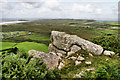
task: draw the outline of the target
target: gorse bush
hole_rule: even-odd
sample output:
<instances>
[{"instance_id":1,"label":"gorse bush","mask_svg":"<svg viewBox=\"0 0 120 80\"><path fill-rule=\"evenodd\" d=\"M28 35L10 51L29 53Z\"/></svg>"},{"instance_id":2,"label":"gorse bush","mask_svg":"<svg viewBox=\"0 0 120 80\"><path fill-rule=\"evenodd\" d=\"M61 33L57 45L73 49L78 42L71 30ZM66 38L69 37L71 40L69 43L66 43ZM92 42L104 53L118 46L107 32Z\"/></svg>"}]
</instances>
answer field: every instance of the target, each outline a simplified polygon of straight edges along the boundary
<instances>
[{"instance_id":1,"label":"gorse bush","mask_svg":"<svg viewBox=\"0 0 120 80\"><path fill-rule=\"evenodd\" d=\"M119 64L113 64L106 62L101 66L100 66L96 69L95 73L87 72L85 76L82 78L88 78L94 80L107 80L105 79L110 80L120 80L120 68Z\"/></svg>"},{"instance_id":2,"label":"gorse bush","mask_svg":"<svg viewBox=\"0 0 120 80\"><path fill-rule=\"evenodd\" d=\"M34 78L39 79L54 79L59 78L61 77L59 73L58 69L52 70L54 71L49 71L46 66L43 62L36 58L36 59L31 56L25 55L27 54L19 50L17 53L17 54L12 53L12 52L7 55L7 51L2 57L2 79L7 78L19 78L26 79L30 79L30 80Z\"/></svg>"},{"instance_id":3,"label":"gorse bush","mask_svg":"<svg viewBox=\"0 0 120 80\"><path fill-rule=\"evenodd\" d=\"M120 38L119 38L116 36L112 36L102 35L104 36L100 36L95 38L90 39L91 42L92 40L92 42L102 46L104 49L114 51L116 53L120 53Z\"/></svg>"}]
</instances>

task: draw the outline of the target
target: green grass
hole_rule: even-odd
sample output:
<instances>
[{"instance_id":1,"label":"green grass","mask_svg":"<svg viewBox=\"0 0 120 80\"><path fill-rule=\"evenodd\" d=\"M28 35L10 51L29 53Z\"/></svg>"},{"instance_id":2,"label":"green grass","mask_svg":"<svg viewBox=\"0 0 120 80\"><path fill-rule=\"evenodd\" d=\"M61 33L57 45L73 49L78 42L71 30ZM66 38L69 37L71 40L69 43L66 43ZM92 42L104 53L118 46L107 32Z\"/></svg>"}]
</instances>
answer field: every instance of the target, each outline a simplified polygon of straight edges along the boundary
<instances>
[{"instance_id":1,"label":"green grass","mask_svg":"<svg viewBox=\"0 0 120 80\"><path fill-rule=\"evenodd\" d=\"M25 39L28 39L41 41L45 41L50 40L50 38L46 36L42 35L38 33L34 33L31 35L21 36Z\"/></svg>"},{"instance_id":2,"label":"green grass","mask_svg":"<svg viewBox=\"0 0 120 80\"><path fill-rule=\"evenodd\" d=\"M23 50L27 53L28 53L28 51L33 49L39 51L48 53L48 46L44 45L46 44L48 45L50 41L50 35L51 31L55 30L56 31L60 31L65 32L71 34L73 34L85 39L89 39L102 35L110 34L115 35L119 34L118 33L118 26L117 28L118 23L116 22L91 22L87 20L83 20L61 19L48 19L44 20L40 20L32 22L26 23L13 24L5 25L2 26L2 31L8 33L8 35L11 35L7 32L21 31L30 32L34 33L32 35L28 35L17 37L12 38L8 39L3 39L3 43L0 42L0 46L2 43L2 48L5 49L13 47L13 46ZM96 56L92 57L88 56L88 52L82 50L73 55L71 56L78 56L80 55L84 57L86 61L91 61L92 63L92 65L89 65L89 66L85 64L85 61L83 61L80 65L76 66L75 65L75 60L70 60L63 58L63 59L66 63L65 62L65 66L61 71L62 78L76 78L76 76L75 75L86 69L94 67L96 69L100 66L104 66L104 61L105 63L107 58L108 60L109 58L108 63L114 64L118 64L119 59L115 56L111 57L102 55L100 56ZM21 32L21 34L24 34L24 32ZM85 24L85 23L89 23L90 24Z\"/></svg>"},{"instance_id":3,"label":"green grass","mask_svg":"<svg viewBox=\"0 0 120 80\"><path fill-rule=\"evenodd\" d=\"M36 34L37 32L37 35L42 35L42 37L41 38L37 38L39 37L35 35L31 36L30 35L30 39L35 40L50 40L47 38L49 38L51 31L55 30L58 31L63 31L68 33L77 35L83 38L90 39L88 38L92 38L99 35L100 34L102 34L105 32L107 33L108 31L109 31L109 34L110 33L112 32L113 34L113 31L110 31L109 26L110 27L109 25L105 25L109 23L107 22L92 22L92 24L83 24L90 21L86 20L81 20L77 19L79 20L65 19L49 19L47 20L40 20L32 22L27 23L11 24L7 25L3 25L2 30L3 31L5 32L10 31L8 32L13 31L23 31L34 32ZM106 32L106 30L107 28L108 30L107 32ZM115 22L114 23L112 22L110 23L114 24ZM97 28L101 28L101 30L99 29ZM101 32L102 31L103 33L99 33Z\"/></svg>"},{"instance_id":4,"label":"green grass","mask_svg":"<svg viewBox=\"0 0 120 80\"><path fill-rule=\"evenodd\" d=\"M20 49L24 50L25 52L29 52L28 51L33 49L39 51L45 52L48 53L49 51L48 52L48 47L44 44L32 42L21 42L23 43L19 43L15 46L18 47Z\"/></svg>"},{"instance_id":5,"label":"green grass","mask_svg":"<svg viewBox=\"0 0 120 80\"><path fill-rule=\"evenodd\" d=\"M0 42L0 46L2 43L2 51L3 49L7 49L11 48L16 47L23 50L27 53L28 53L28 51L33 49L39 51L48 53L49 51L48 50L48 46L44 45L46 44L32 42L23 42L19 43L7 42ZM15 45L15 46L14 47L14 45Z\"/></svg>"},{"instance_id":6,"label":"green grass","mask_svg":"<svg viewBox=\"0 0 120 80\"><path fill-rule=\"evenodd\" d=\"M8 49L13 47L16 43L10 42L0 42L1 47L0 50Z\"/></svg>"},{"instance_id":7,"label":"green grass","mask_svg":"<svg viewBox=\"0 0 120 80\"><path fill-rule=\"evenodd\" d=\"M89 52L82 50L78 51L76 54L70 55L73 56L78 57L79 55L85 58L85 61L83 61L82 62L80 65L76 66L75 65L75 61L77 60L71 60L63 58L63 59L65 62L65 67L62 68L61 73L62 78L76 78L76 76L75 75L80 73L81 71L85 71L86 69L95 68L96 69L101 66L104 66L104 62L107 62L111 64L119 64L119 60L117 59L120 59L116 57L118 56L113 56L111 57L103 55L99 56L94 55L94 57L89 56L88 54ZM90 61L93 63L90 65L86 65L85 62L86 61ZM108 61L105 60L108 59Z\"/></svg>"}]
</instances>

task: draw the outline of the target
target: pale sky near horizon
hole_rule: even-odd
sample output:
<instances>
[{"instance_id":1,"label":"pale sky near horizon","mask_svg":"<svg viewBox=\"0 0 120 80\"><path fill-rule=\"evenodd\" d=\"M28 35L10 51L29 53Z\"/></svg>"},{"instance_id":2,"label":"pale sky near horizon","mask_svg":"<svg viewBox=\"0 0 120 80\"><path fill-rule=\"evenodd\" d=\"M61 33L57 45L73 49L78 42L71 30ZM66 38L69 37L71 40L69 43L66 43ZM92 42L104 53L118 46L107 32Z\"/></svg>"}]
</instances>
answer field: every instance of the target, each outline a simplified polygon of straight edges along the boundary
<instances>
[{"instance_id":1,"label":"pale sky near horizon","mask_svg":"<svg viewBox=\"0 0 120 80\"><path fill-rule=\"evenodd\" d=\"M81 19L89 19L106 20L117 20L118 18L118 4L119 0L0 0L0 4L1 10L0 8L0 13L2 16L2 18L26 18L24 19L32 18L47 19L60 18L64 18Z\"/></svg>"}]
</instances>

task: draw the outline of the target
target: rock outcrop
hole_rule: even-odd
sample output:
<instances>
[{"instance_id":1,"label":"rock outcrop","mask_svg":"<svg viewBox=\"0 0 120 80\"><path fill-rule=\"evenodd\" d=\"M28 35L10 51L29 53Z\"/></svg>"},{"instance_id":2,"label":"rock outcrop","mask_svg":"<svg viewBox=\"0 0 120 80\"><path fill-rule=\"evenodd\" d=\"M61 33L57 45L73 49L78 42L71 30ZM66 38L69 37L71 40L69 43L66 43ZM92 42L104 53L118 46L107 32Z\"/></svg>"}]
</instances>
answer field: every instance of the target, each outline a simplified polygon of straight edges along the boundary
<instances>
[{"instance_id":1,"label":"rock outcrop","mask_svg":"<svg viewBox=\"0 0 120 80\"><path fill-rule=\"evenodd\" d=\"M48 69L53 69L58 66L59 57L56 55L51 53L47 53L41 52L34 50L30 50L28 53L29 55L33 55L33 58L39 58L47 65Z\"/></svg>"},{"instance_id":2,"label":"rock outcrop","mask_svg":"<svg viewBox=\"0 0 120 80\"><path fill-rule=\"evenodd\" d=\"M33 58L39 58L47 65L48 69L55 69L53 68L57 67L61 70L65 65L65 63L64 59L68 59L74 61L76 66L79 65L85 61L85 64L90 65L93 63L91 61L87 61L85 60L89 57L83 58L86 56L82 55L84 56L78 55L76 52L78 51L82 49L90 52L92 52L88 54L89 56L94 57L93 55L101 55L103 53L105 55L111 55L115 54L114 52L105 50L103 52L103 48L99 45L95 44L91 42L81 38L75 35L71 35L64 33L66 32L52 31L51 34L51 44L49 44L49 51L51 52L47 53L41 52L35 50L31 50L27 53L30 55L33 55ZM78 56L71 55L74 54L76 53L77 55ZM78 76L82 75L80 74L82 73L78 74Z\"/></svg>"},{"instance_id":3,"label":"rock outcrop","mask_svg":"<svg viewBox=\"0 0 120 80\"><path fill-rule=\"evenodd\" d=\"M86 50L92 52L96 55L101 55L103 51L103 48L99 45L95 44L91 42L81 38L75 35L71 35L67 34L64 32L52 31L51 34L51 40L52 44L49 45L49 48L50 52L54 52L58 53L62 52L60 53L68 55L72 54L81 49Z\"/></svg>"}]
</instances>

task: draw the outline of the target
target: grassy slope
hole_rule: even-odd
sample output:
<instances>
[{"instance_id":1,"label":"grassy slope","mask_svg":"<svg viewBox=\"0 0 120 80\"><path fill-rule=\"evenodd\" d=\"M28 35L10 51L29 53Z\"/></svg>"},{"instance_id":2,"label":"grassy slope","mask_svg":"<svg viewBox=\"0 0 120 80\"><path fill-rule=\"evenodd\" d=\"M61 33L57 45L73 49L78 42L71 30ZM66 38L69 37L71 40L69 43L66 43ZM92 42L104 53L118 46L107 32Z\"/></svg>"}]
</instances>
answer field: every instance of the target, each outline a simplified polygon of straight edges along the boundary
<instances>
[{"instance_id":1,"label":"grassy slope","mask_svg":"<svg viewBox=\"0 0 120 80\"><path fill-rule=\"evenodd\" d=\"M42 44L42 43L35 43L35 42L22 42L22 43L13 43L13 42L2 42L2 43L0 42L0 44L2 44L2 49L7 49L12 47L18 47L20 49L24 50L27 53L30 50L34 49L34 50L37 50L37 51L42 51L42 52L45 52L48 53L49 51L48 51L48 47L45 44ZM16 44L16 45L15 45ZM15 45L15 46L14 45Z\"/></svg>"},{"instance_id":2,"label":"grassy slope","mask_svg":"<svg viewBox=\"0 0 120 80\"><path fill-rule=\"evenodd\" d=\"M32 42L21 42L23 43L19 43L15 46L19 48L19 49L23 49L25 52L29 52L28 51L33 49L39 51L40 51L48 53L49 51L48 52L48 47L44 44Z\"/></svg>"},{"instance_id":3,"label":"grassy slope","mask_svg":"<svg viewBox=\"0 0 120 80\"><path fill-rule=\"evenodd\" d=\"M84 57L85 59L86 60L81 62L83 63L79 64L81 65L75 66L75 61L77 60L71 60L63 58L66 63L65 62L65 67L61 70L62 78L77 78L75 75L80 73L81 71L85 71L86 69L95 68L95 71L98 67L103 66L104 66L104 62L107 62L111 64L119 64L119 60L117 59L120 59L115 56L111 57L102 55L100 56L95 56L94 54L94 57L89 56L88 54L89 52L82 50L80 51L75 54L71 55L72 56L78 57L79 55ZM90 61L93 63L91 65L87 65L86 66L85 61ZM105 60L108 59L108 61Z\"/></svg>"},{"instance_id":4,"label":"grassy slope","mask_svg":"<svg viewBox=\"0 0 120 80\"><path fill-rule=\"evenodd\" d=\"M2 46L0 50L5 49L7 49L12 47L17 43L9 42L0 42L0 46L1 44Z\"/></svg>"},{"instance_id":5,"label":"grassy slope","mask_svg":"<svg viewBox=\"0 0 120 80\"><path fill-rule=\"evenodd\" d=\"M29 31L35 34L31 35L28 35L20 37L18 37L10 39L2 40L5 41L11 41L14 43L8 42L3 42L3 48L9 48L14 45L16 41L21 40L22 43L17 43L17 45L16 46L21 49L25 50L25 52L28 52L28 50L34 49L39 51L48 52L48 47L46 45L32 42L22 42L22 41L30 39L32 40L36 40L41 42L42 43L47 42L45 41L50 41L50 33L52 30L63 31L72 34L78 35L78 36L83 38L88 39L98 36L102 35L103 34L114 34L114 35L118 34L116 27L113 29L114 26L106 26L103 24L111 24L111 22L107 23L108 22L100 23L96 23L96 22L89 25L83 23L87 23L89 22L78 20L39 20L41 21L37 21L28 23L12 24L3 26L2 31L6 32L15 31ZM104 66L103 64L106 60L108 57L109 61L107 62L114 64L120 63L117 61L119 61L118 58L115 57L111 58L107 56L97 56L91 57L87 55L81 55L85 57L85 59L92 62L92 65L89 66L84 63L84 60L80 65L76 66L74 64L75 61L70 60L66 59L64 59L66 63L64 68L61 70L62 78L75 78L75 74L79 74L78 73L85 70L86 69L93 67L97 69L98 66ZM87 53L87 52L82 51L84 52L79 52L76 54L71 56L76 56ZM114 22L112 22L112 24L117 24Z\"/></svg>"}]
</instances>

